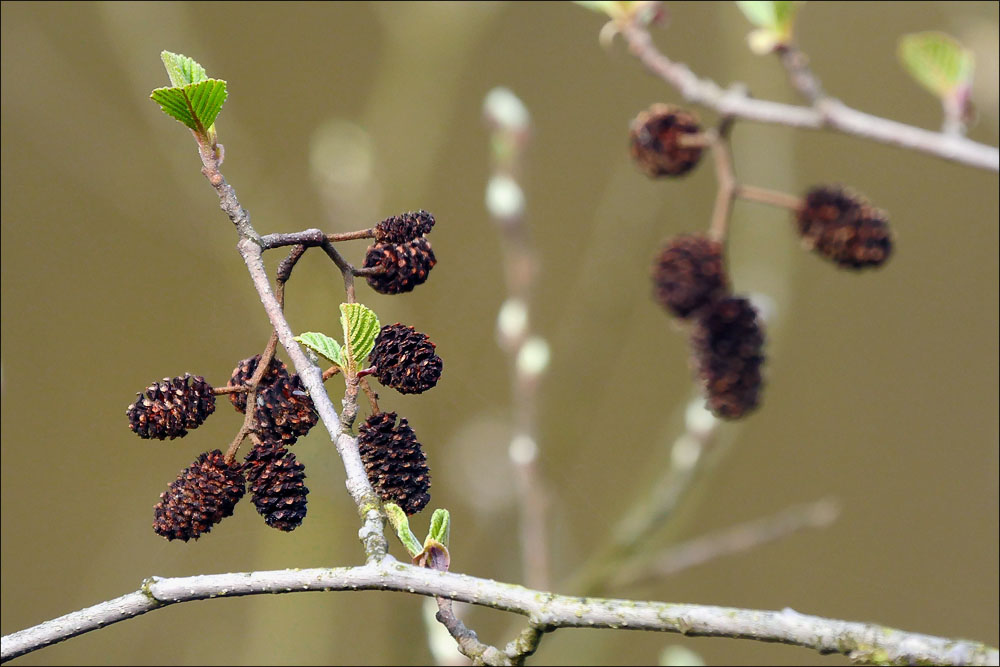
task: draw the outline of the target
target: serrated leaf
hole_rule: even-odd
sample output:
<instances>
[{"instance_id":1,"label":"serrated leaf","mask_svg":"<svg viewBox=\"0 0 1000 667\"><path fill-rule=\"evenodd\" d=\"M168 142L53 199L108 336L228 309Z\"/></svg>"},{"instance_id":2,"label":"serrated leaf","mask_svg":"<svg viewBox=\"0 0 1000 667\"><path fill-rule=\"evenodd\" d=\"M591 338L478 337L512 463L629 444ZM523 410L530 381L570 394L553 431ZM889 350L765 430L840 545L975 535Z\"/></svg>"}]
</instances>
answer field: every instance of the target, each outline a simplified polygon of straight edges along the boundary
<instances>
[{"instance_id":1,"label":"serrated leaf","mask_svg":"<svg viewBox=\"0 0 1000 667\"><path fill-rule=\"evenodd\" d=\"M393 527L399 540L407 550L411 557L415 557L424 550L409 527L408 518L403 510L397 505L393 503L385 503L383 507L390 523Z\"/></svg>"},{"instance_id":2,"label":"serrated leaf","mask_svg":"<svg viewBox=\"0 0 1000 667\"><path fill-rule=\"evenodd\" d=\"M345 361L354 368L363 363L374 346L375 339L380 330L380 323L374 312L362 304L356 303L347 303L339 305L342 313L341 320L346 348Z\"/></svg>"},{"instance_id":3,"label":"serrated leaf","mask_svg":"<svg viewBox=\"0 0 1000 667\"><path fill-rule=\"evenodd\" d=\"M944 33L931 31L905 35L899 39L898 55L903 65L914 79L933 94L943 99L955 95L957 91L968 86L971 82L974 66L974 55L954 38Z\"/></svg>"},{"instance_id":4,"label":"serrated leaf","mask_svg":"<svg viewBox=\"0 0 1000 667\"><path fill-rule=\"evenodd\" d=\"M450 529L450 513L445 509L436 509L433 513L430 524L429 531L424 543L425 547L433 541L441 544L447 547L449 543Z\"/></svg>"},{"instance_id":5,"label":"serrated leaf","mask_svg":"<svg viewBox=\"0 0 1000 667\"><path fill-rule=\"evenodd\" d=\"M322 333L316 332L307 332L295 337L296 341L304 345L330 360L335 364L343 368L344 364L341 346L337 340Z\"/></svg>"},{"instance_id":6,"label":"serrated leaf","mask_svg":"<svg viewBox=\"0 0 1000 667\"><path fill-rule=\"evenodd\" d=\"M207 134L213 125L227 97L226 81L214 79L207 79L201 82L179 87L155 89L150 96L166 114L174 118L196 132Z\"/></svg>"},{"instance_id":7,"label":"serrated leaf","mask_svg":"<svg viewBox=\"0 0 1000 667\"><path fill-rule=\"evenodd\" d=\"M182 87L194 83L198 83L207 79L207 74L204 68L192 58L167 51L161 51L161 57L173 87Z\"/></svg>"}]
</instances>

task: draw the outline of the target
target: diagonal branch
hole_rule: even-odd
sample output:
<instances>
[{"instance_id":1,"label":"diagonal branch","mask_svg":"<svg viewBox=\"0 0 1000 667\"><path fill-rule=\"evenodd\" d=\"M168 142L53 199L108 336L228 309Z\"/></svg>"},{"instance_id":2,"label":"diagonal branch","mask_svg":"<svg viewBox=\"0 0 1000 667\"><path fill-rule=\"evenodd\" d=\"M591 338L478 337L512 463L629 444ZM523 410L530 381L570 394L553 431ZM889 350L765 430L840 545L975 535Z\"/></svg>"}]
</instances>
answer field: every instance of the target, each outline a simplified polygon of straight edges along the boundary
<instances>
[{"instance_id":1,"label":"diagonal branch","mask_svg":"<svg viewBox=\"0 0 1000 667\"><path fill-rule=\"evenodd\" d=\"M649 71L676 89L687 101L708 107L725 116L759 122L808 129L831 129L850 135L931 155L981 169L1000 171L1000 151L995 147L978 143L956 134L931 131L861 112L831 97L817 97L813 108L750 98L746 91L739 88L724 89L712 80L700 78L685 65L672 60L658 50L648 31L635 20L623 20L616 27L628 44L630 50ZM810 91L820 96L821 91Z\"/></svg>"},{"instance_id":2,"label":"diagonal branch","mask_svg":"<svg viewBox=\"0 0 1000 667\"><path fill-rule=\"evenodd\" d=\"M362 566L233 573L173 578L152 577L144 582L140 590L3 637L1 661L5 661L95 629L177 603L221 597L313 591L389 590L450 599L520 614L529 618L536 643L540 632L550 632L560 628L600 628L672 632L692 636L729 637L810 647L824 654L842 653L857 661L891 664L996 664L1000 658L997 649L980 643L906 632L883 626L804 615L793 610L771 611L699 605L565 596L475 577L414 566L387 557Z\"/></svg>"}]
</instances>

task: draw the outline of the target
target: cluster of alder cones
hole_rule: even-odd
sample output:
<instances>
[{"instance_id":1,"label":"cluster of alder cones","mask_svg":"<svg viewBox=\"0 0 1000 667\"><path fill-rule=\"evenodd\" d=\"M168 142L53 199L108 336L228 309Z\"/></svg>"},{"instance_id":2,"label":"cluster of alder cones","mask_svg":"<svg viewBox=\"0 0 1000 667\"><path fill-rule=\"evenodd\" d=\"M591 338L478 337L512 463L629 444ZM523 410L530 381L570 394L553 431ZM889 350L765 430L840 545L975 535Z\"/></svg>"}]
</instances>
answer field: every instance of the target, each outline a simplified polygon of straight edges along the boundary
<instances>
[{"instance_id":1,"label":"cluster of alder cones","mask_svg":"<svg viewBox=\"0 0 1000 667\"><path fill-rule=\"evenodd\" d=\"M305 471L289 448L318 422L318 414L298 374L289 374L286 365L272 357L258 384L253 418L253 446L242 462L218 449L203 453L171 483L154 508L153 531L169 540L195 540L232 512L249 487L254 505L269 526L288 532L300 526L306 514ZM215 389L200 376L185 375L150 384L126 410L131 430L142 438L163 440L183 437L215 411L217 394L227 393L236 412L246 413L248 384L261 362L261 354L238 362L224 391ZM429 500L430 475L423 450L407 420L393 413L375 412L359 429L359 450L372 486L384 501L397 503L408 515L422 510ZM365 267L383 266L383 272L368 276L368 283L382 294L406 293L425 281L436 260L426 237L435 221L425 210L387 218L374 227L375 242L367 251ZM369 357L369 374L403 394L421 393L437 384L444 366L428 336L400 323L382 326Z\"/></svg>"},{"instance_id":2,"label":"cluster of alder cones","mask_svg":"<svg viewBox=\"0 0 1000 667\"><path fill-rule=\"evenodd\" d=\"M709 409L718 417L735 420L756 409L761 399L764 332L758 313L748 299L732 294L726 272L723 241L703 235L681 235L668 240L655 259L653 269L654 297L670 314L694 324L690 330L693 366L706 396ZM885 212L872 206L864 197L838 185L813 186L794 208L794 222L805 247L845 268L858 269L881 266L892 252L892 235ZM705 144L692 140L702 133L696 114L668 104L656 104L636 117L630 127L631 154L638 166L651 177L677 177L688 173L698 164Z\"/></svg>"}]
</instances>

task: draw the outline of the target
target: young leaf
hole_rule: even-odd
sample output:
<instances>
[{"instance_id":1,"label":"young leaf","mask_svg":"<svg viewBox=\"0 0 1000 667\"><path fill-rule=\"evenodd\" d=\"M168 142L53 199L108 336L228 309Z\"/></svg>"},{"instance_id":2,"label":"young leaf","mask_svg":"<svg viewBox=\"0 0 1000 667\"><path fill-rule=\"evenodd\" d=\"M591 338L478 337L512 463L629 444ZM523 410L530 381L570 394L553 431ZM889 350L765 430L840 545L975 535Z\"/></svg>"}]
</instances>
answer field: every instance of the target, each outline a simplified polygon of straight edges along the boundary
<instances>
[{"instance_id":1,"label":"young leaf","mask_svg":"<svg viewBox=\"0 0 1000 667\"><path fill-rule=\"evenodd\" d=\"M314 332L307 332L295 337L296 341L308 347L330 360L335 364L343 368L344 364L341 346L338 341L322 333Z\"/></svg>"},{"instance_id":2,"label":"young leaf","mask_svg":"<svg viewBox=\"0 0 1000 667\"><path fill-rule=\"evenodd\" d=\"M751 23L757 27L748 37L751 50L758 54L764 54L772 51L778 46L789 43L792 37L795 16L801 2L786 0L742 0L736 2L737 6Z\"/></svg>"},{"instance_id":3,"label":"young leaf","mask_svg":"<svg viewBox=\"0 0 1000 667\"><path fill-rule=\"evenodd\" d=\"M931 31L905 35L899 39L898 57L914 79L933 94L943 99L951 97L971 83L974 66L974 58L971 52L963 47L956 39L944 33Z\"/></svg>"},{"instance_id":4,"label":"young leaf","mask_svg":"<svg viewBox=\"0 0 1000 667\"><path fill-rule=\"evenodd\" d=\"M201 82L180 87L155 89L149 97L159 104L164 112L198 133L208 134L227 97L226 81L212 79L207 79Z\"/></svg>"},{"instance_id":5,"label":"young leaf","mask_svg":"<svg viewBox=\"0 0 1000 667\"><path fill-rule=\"evenodd\" d=\"M374 346L375 339L380 330L380 323L375 313L365 306L358 303L345 303L340 306L342 314L341 319L346 347L345 361L350 365L356 366L364 362Z\"/></svg>"},{"instance_id":6,"label":"young leaf","mask_svg":"<svg viewBox=\"0 0 1000 667\"><path fill-rule=\"evenodd\" d=\"M775 2L771 1L743 0L738 0L736 4L750 22L759 28L774 29L777 24Z\"/></svg>"},{"instance_id":7,"label":"young leaf","mask_svg":"<svg viewBox=\"0 0 1000 667\"><path fill-rule=\"evenodd\" d=\"M445 509L437 509L433 512L427 537L425 538L424 547L428 546L433 541L439 543L446 547L448 546L450 533L450 513Z\"/></svg>"},{"instance_id":8,"label":"young leaf","mask_svg":"<svg viewBox=\"0 0 1000 667\"><path fill-rule=\"evenodd\" d=\"M412 557L421 553L423 549L416 537L412 532L409 526L407 517L404 511L397 505L393 503L385 503L384 508L387 517L390 523L393 527L400 541Z\"/></svg>"},{"instance_id":9,"label":"young leaf","mask_svg":"<svg viewBox=\"0 0 1000 667\"><path fill-rule=\"evenodd\" d=\"M205 69L193 59L181 54L177 54L167 51L161 51L161 57L173 87L182 87L194 83L198 83L208 78Z\"/></svg>"}]
</instances>

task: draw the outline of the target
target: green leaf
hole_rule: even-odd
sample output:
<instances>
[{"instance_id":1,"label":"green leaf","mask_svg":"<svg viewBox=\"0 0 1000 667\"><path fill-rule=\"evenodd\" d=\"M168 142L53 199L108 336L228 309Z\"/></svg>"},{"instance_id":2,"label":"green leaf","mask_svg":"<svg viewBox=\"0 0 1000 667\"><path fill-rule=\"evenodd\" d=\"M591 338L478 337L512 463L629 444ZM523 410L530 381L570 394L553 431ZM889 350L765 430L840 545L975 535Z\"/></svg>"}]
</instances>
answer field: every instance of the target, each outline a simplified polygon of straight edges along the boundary
<instances>
[{"instance_id":1,"label":"green leaf","mask_svg":"<svg viewBox=\"0 0 1000 667\"><path fill-rule=\"evenodd\" d=\"M343 360L341 347L337 340L322 333L314 332L307 332L295 337L296 341L308 347L330 360L335 364L343 368L344 364Z\"/></svg>"},{"instance_id":2,"label":"green leaf","mask_svg":"<svg viewBox=\"0 0 1000 667\"><path fill-rule=\"evenodd\" d=\"M773 29L777 26L776 9L776 2L771 1L744 0L735 2L736 4L750 22L754 25L761 28Z\"/></svg>"},{"instance_id":3,"label":"green leaf","mask_svg":"<svg viewBox=\"0 0 1000 667\"><path fill-rule=\"evenodd\" d=\"M395 530L397 537L413 558L424 551L416 537L411 531L408 523L408 519L404 511L397 505L393 503L385 503L384 507L388 520Z\"/></svg>"},{"instance_id":4,"label":"green leaf","mask_svg":"<svg viewBox=\"0 0 1000 667\"><path fill-rule=\"evenodd\" d=\"M177 54L167 51L161 51L161 57L173 87L182 87L194 83L198 83L208 78L205 69L193 59L181 54Z\"/></svg>"},{"instance_id":5,"label":"green leaf","mask_svg":"<svg viewBox=\"0 0 1000 667\"><path fill-rule=\"evenodd\" d=\"M345 360L352 369L363 363L374 346L375 339L380 331L380 323L374 312L362 304L356 303L347 303L339 305L342 313L341 319L346 347Z\"/></svg>"},{"instance_id":6,"label":"green leaf","mask_svg":"<svg viewBox=\"0 0 1000 667\"><path fill-rule=\"evenodd\" d=\"M183 87L163 88L155 89L150 96L166 114L176 119L194 131L208 135L227 97L226 81L214 79L207 79L199 83L190 84Z\"/></svg>"},{"instance_id":7,"label":"green leaf","mask_svg":"<svg viewBox=\"0 0 1000 667\"><path fill-rule=\"evenodd\" d=\"M903 65L915 80L933 94L943 99L954 96L970 85L974 68L974 55L954 38L944 33L931 31L905 35L899 39L898 55Z\"/></svg>"},{"instance_id":8,"label":"green leaf","mask_svg":"<svg viewBox=\"0 0 1000 667\"><path fill-rule=\"evenodd\" d=\"M574 3L598 13L604 14L613 19L621 13L620 3L613 0L574 0Z\"/></svg>"},{"instance_id":9,"label":"green leaf","mask_svg":"<svg viewBox=\"0 0 1000 667\"><path fill-rule=\"evenodd\" d=\"M431 520L428 534L423 545L426 547L433 541L441 544L447 547L449 543L450 529L450 513L445 509L436 509L433 514Z\"/></svg>"}]
</instances>

